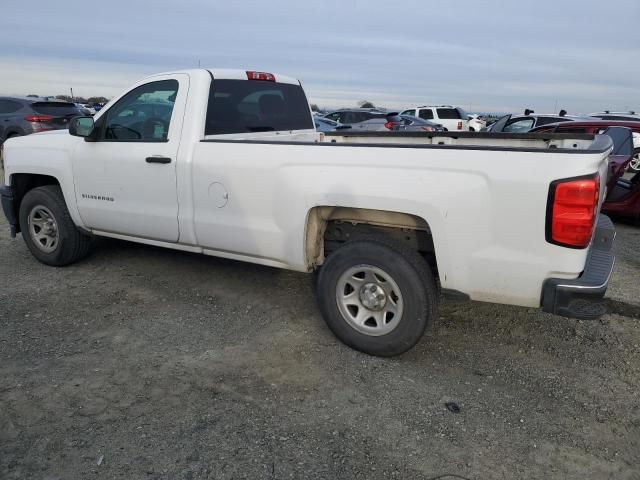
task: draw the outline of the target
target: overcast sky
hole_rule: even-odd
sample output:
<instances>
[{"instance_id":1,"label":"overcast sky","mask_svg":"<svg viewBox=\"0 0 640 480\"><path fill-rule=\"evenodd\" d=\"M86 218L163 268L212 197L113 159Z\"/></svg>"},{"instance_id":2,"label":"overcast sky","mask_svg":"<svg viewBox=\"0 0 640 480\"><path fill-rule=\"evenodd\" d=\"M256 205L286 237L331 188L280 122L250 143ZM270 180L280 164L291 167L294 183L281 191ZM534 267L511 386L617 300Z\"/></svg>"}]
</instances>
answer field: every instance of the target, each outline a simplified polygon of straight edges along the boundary
<instances>
[{"instance_id":1,"label":"overcast sky","mask_svg":"<svg viewBox=\"0 0 640 480\"><path fill-rule=\"evenodd\" d=\"M501 0L235 0L144 0L110 0L103 3L89 0L34 0L4 4L0 18L0 94L67 94L71 86L77 96L114 95L140 77L161 71L206 66L274 71L302 79L311 101L323 107L354 106L357 101L367 99L381 106L399 107L424 103L453 104L472 111L519 111L528 106L541 113L563 108L571 112L587 112L605 109L640 109L640 0L537 0L523 1Z\"/></svg>"}]
</instances>

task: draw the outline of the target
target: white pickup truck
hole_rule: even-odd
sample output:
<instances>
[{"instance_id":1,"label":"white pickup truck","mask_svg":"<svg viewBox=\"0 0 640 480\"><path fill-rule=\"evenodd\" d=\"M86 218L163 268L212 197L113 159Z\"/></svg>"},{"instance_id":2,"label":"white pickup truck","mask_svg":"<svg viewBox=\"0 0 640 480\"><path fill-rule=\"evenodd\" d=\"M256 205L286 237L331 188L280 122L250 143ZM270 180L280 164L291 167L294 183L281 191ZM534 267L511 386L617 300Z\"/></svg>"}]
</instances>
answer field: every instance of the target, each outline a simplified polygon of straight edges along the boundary
<instances>
[{"instance_id":1,"label":"white pickup truck","mask_svg":"<svg viewBox=\"0 0 640 480\"><path fill-rule=\"evenodd\" d=\"M397 355L413 347L435 316L439 293L475 300L535 307L563 315L589 318L601 314L601 303L613 266L613 224L599 212L604 192L611 141L607 135L444 133L319 133L314 130L311 111L299 80L263 72L200 69L160 74L141 80L108 104L94 117L75 117L69 129L10 139L4 146L5 184L2 188L2 205L14 236L20 231L31 253L44 264L62 267L87 255L93 236L104 236L305 272L317 272L317 296L320 309L331 330L348 345L373 355Z\"/></svg>"}]
</instances>

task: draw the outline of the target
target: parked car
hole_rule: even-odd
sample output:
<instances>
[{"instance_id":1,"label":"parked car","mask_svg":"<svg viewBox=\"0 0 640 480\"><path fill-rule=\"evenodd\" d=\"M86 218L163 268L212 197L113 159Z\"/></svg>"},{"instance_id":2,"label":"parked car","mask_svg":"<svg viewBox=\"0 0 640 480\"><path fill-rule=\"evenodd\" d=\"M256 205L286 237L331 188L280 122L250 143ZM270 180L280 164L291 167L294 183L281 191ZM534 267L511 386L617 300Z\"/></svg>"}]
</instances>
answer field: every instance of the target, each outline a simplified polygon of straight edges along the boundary
<instances>
[{"instance_id":1,"label":"parked car","mask_svg":"<svg viewBox=\"0 0 640 480\"><path fill-rule=\"evenodd\" d=\"M502 117L488 127L487 131L494 133L525 133L539 126L564 122L572 122L586 118L584 117L571 116L555 114L535 114L534 113L521 115L509 114Z\"/></svg>"},{"instance_id":2,"label":"parked car","mask_svg":"<svg viewBox=\"0 0 640 480\"><path fill-rule=\"evenodd\" d=\"M469 120L467 114L460 108L447 105L442 105L438 106L424 106L414 107L401 111L401 115L406 115L415 116L425 120L432 121L443 126L447 131L462 130L464 131L469 130Z\"/></svg>"},{"instance_id":3,"label":"parked car","mask_svg":"<svg viewBox=\"0 0 640 480\"><path fill-rule=\"evenodd\" d=\"M336 336L352 347L373 355L392 356L406 351L418 342L428 324L436 319L439 293L476 300L543 308L547 312L592 319L603 313L599 306L613 267L613 223L599 211L612 143L609 136L505 135L451 132L417 135L406 132L316 132L305 93L298 79L264 72L195 69L150 76L134 84L94 117L75 117L67 130L11 139L5 143L5 184L0 190L1 203L13 237L20 232L32 255L46 265L63 266L87 256L93 236L104 236L304 272L319 271L315 290L323 317ZM155 118L123 129L118 116L142 103L154 103L159 96L172 99L171 114L160 122Z\"/></svg>"},{"instance_id":4,"label":"parked car","mask_svg":"<svg viewBox=\"0 0 640 480\"><path fill-rule=\"evenodd\" d=\"M486 130L487 122L480 117L479 115L475 114L468 114L468 130L477 132Z\"/></svg>"},{"instance_id":5,"label":"parked car","mask_svg":"<svg viewBox=\"0 0 640 480\"><path fill-rule=\"evenodd\" d=\"M97 112L96 111L91 105L87 104L76 103L76 105L83 113L83 115L93 115Z\"/></svg>"},{"instance_id":6,"label":"parked car","mask_svg":"<svg viewBox=\"0 0 640 480\"><path fill-rule=\"evenodd\" d=\"M0 144L9 138L43 131L68 128L70 118L83 114L73 103L61 101L48 101L38 98L29 97L25 98L19 97L0 97Z\"/></svg>"},{"instance_id":7,"label":"parked car","mask_svg":"<svg viewBox=\"0 0 640 480\"><path fill-rule=\"evenodd\" d=\"M604 112L593 113L589 114L589 118L590 117L598 118L604 120L610 120L633 121L640 121L640 114L637 114L635 111L619 112L604 111Z\"/></svg>"},{"instance_id":8,"label":"parked car","mask_svg":"<svg viewBox=\"0 0 640 480\"><path fill-rule=\"evenodd\" d=\"M640 172L640 121L610 120L599 120L594 118L586 120L576 121L569 123L551 124L533 129L532 132L578 133L598 134L610 127L625 127L630 129L633 133L633 137L634 151L633 158L629 165L629 169L634 172Z\"/></svg>"},{"instance_id":9,"label":"parked car","mask_svg":"<svg viewBox=\"0 0 640 480\"><path fill-rule=\"evenodd\" d=\"M321 132L335 131L337 129L347 129L352 127L348 125L343 125L336 121L316 115L313 118L316 131Z\"/></svg>"},{"instance_id":10,"label":"parked car","mask_svg":"<svg viewBox=\"0 0 640 480\"><path fill-rule=\"evenodd\" d=\"M349 125L362 122L376 118L384 118L391 112L385 109L369 108L345 108L343 109L335 110L324 115L324 117L337 122L343 125Z\"/></svg>"},{"instance_id":11,"label":"parked car","mask_svg":"<svg viewBox=\"0 0 640 480\"><path fill-rule=\"evenodd\" d=\"M314 115L313 119L316 131L323 132L336 130L335 129L339 124L339 123L330 119L321 117L322 116Z\"/></svg>"},{"instance_id":12,"label":"parked car","mask_svg":"<svg viewBox=\"0 0 640 480\"><path fill-rule=\"evenodd\" d=\"M613 142L613 148L608 160L609 164L606 186L606 196L602 205L602 212L612 216L640 220L640 172L637 172L629 179L623 177L627 166L633 157L634 153L633 132L628 127L612 126L599 132L610 137ZM588 134L584 132L571 133L571 135Z\"/></svg>"},{"instance_id":13,"label":"parked car","mask_svg":"<svg viewBox=\"0 0 640 480\"><path fill-rule=\"evenodd\" d=\"M605 132L614 141L614 148L610 156L610 169L609 176L611 180L607 182L607 195L602 207L602 211L609 215L635 220L640 220L640 172L637 172L629 179L623 177L625 164L634 153L634 147L631 135L618 132L622 130L630 131L623 127L610 127Z\"/></svg>"},{"instance_id":14,"label":"parked car","mask_svg":"<svg viewBox=\"0 0 640 480\"><path fill-rule=\"evenodd\" d=\"M373 119L351 125L353 131L425 131L429 132L440 131L444 131L443 126L420 118L406 115L391 114L385 117Z\"/></svg>"},{"instance_id":15,"label":"parked car","mask_svg":"<svg viewBox=\"0 0 640 480\"><path fill-rule=\"evenodd\" d=\"M94 110L92 113L92 110L84 106L77 104L76 105L81 115L85 116L89 115L93 115L95 112Z\"/></svg>"}]
</instances>

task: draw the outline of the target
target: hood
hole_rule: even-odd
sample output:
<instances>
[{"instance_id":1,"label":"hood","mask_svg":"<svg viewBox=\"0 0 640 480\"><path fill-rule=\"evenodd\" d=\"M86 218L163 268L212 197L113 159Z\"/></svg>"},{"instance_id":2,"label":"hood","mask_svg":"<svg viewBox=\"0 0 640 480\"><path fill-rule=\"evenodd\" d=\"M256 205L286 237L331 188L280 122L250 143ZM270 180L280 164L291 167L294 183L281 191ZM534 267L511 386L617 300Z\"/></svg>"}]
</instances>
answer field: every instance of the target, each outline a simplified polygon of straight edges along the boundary
<instances>
[{"instance_id":1,"label":"hood","mask_svg":"<svg viewBox=\"0 0 640 480\"><path fill-rule=\"evenodd\" d=\"M85 140L81 138L72 136L66 130L52 130L9 139L4 142L2 152L5 169L5 176L14 171L31 172L46 174L48 168L58 160L65 162L70 158L70 154L78 143Z\"/></svg>"},{"instance_id":2,"label":"hood","mask_svg":"<svg viewBox=\"0 0 640 480\"><path fill-rule=\"evenodd\" d=\"M60 144L58 142L67 142L78 137L72 137L66 129L55 129L31 134L25 136L13 137L5 141L4 145L5 151L8 151L15 148L27 148L44 146L49 147L54 147Z\"/></svg>"}]
</instances>

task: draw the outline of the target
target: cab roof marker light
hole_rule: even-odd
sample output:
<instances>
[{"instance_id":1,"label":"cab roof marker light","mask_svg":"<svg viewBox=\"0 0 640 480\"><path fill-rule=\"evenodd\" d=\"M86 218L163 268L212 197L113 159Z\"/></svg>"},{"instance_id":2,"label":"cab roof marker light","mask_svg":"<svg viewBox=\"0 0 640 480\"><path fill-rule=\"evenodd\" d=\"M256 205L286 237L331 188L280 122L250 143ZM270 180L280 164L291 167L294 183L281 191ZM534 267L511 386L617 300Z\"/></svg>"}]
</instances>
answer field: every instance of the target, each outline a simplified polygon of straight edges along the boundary
<instances>
[{"instance_id":1,"label":"cab roof marker light","mask_svg":"<svg viewBox=\"0 0 640 480\"><path fill-rule=\"evenodd\" d=\"M265 81L275 82L276 80L274 75L270 73L265 72L251 71L246 71L247 77L248 80L252 80Z\"/></svg>"}]
</instances>

